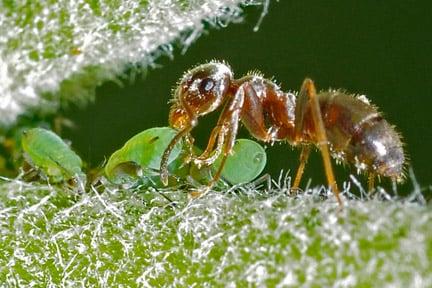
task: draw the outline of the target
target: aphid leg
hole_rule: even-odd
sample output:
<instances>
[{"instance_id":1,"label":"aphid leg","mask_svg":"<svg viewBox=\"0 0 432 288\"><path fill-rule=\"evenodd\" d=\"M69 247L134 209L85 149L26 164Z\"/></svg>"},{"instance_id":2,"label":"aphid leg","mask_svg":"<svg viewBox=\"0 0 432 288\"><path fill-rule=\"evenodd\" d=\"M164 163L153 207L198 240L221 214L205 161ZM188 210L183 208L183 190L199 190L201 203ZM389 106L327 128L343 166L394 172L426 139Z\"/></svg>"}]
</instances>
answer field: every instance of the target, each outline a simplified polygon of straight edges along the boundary
<instances>
[{"instance_id":1,"label":"aphid leg","mask_svg":"<svg viewBox=\"0 0 432 288\"><path fill-rule=\"evenodd\" d=\"M296 191L299 189L299 185L306 165L310 154L311 149L310 145L304 145L302 148L300 156L300 162L293 184L291 188L291 190L295 192Z\"/></svg>"},{"instance_id":2,"label":"aphid leg","mask_svg":"<svg viewBox=\"0 0 432 288\"><path fill-rule=\"evenodd\" d=\"M309 106L310 107L316 134L317 144L321 152L328 184L331 188L340 206L342 206L342 202L339 195L339 190L336 183L331 161L327 138L319 104L316 93L315 85L311 79L306 78L303 83L299 94L295 112L296 140L301 140L301 132L303 128L304 121L304 117Z\"/></svg>"},{"instance_id":3,"label":"aphid leg","mask_svg":"<svg viewBox=\"0 0 432 288\"><path fill-rule=\"evenodd\" d=\"M375 187L375 182L376 174L372 172L371 171L368 175L368 192L370 196L374 191Z\"/></svg>"},{"instance_id":4,"label":"aphid leg","mask_svg":"<svg viewBox=\"0 0 432 288\"><path fill-rule=\"evenodd\" d=\"M23 179L25 181L33 181L37 179L41 176L42 173L43 172L38 169L34 167L26 160L24 160L22 169L22 173L19 177Z\"/></svg>"},{"instance_id":5,"label":"aphid leg","mask_svg":"<svg viewBox=\"0 0 432 288\"><path fill-rule=\"evenodd\" d=\"M272 179L270 174L267 173L254 180L250 183L248 185L257 189L260 189L264 183L265 190L267 193L271 192L272 188Z\"/></svg>"},{"instance_id":6,"label":"aphid leg","mask_svg":"<svg viewBox=\"0 0 432 288\"><path fill-rule=\"evenodd\" d=\"M192 128L192 126L186 126L186 128L185 128L176 134L174 138L173 138L164 152L163 156L162 157L160 169L160 177L162 182L166 187L168 184L168 163L169 157L176 144L184 137L189 133Z\"/></svg>"}]
</instances>

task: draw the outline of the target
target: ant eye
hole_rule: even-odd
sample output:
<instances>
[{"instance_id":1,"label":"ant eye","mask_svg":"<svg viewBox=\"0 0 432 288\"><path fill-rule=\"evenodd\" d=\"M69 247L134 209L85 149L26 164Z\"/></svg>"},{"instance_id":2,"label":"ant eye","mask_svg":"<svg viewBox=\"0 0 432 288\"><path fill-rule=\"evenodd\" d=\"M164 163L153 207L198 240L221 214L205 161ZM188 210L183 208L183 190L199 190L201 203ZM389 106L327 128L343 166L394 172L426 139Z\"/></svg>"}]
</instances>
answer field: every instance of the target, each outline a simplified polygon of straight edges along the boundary
<instances>
[{"instance_id":1,"label":"ant eye","mask_svg":"<svg viewBox=\"0 0 432 288\"><path fill-rule=\"evenodd\" d=\"M199 86L199 91L202 95L203 94L207 93L212 90L215 85L214 81L213 80L209 78L206 78L202 80Z\"/></svg>"}]
</instances>

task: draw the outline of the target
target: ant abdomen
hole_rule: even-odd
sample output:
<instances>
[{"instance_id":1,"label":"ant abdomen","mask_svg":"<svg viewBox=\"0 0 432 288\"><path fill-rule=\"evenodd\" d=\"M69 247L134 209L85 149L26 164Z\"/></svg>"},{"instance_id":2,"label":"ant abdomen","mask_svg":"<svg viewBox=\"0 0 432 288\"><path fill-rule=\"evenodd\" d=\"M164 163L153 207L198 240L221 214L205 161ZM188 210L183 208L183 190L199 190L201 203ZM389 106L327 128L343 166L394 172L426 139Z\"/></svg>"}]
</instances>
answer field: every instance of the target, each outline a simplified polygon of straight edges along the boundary
<instances>
[{"instance_id":1,"label":"ant abdomen","mask_svg":"<svg viewBox=\"0 0 432 288\"><path fill-rule=\"evenodd\" d=\"M357 97L338 91L331 91L318 94L324 124L331 150L335 158L353 163L360 172L370 172L397 180L403 180L403 171L405 160L403 149L403 145L399 135L395 130L380 114L374 106L372 106L364 96Z\"/></svg>"},{"instance_id":2,"label":"ant abdomen","mask_svg":"<svg viewBox=\"0 0 432 288\"><path fill-rule=\"evenodd\" d=\"M405 159L402 147L402 143L399 136L390 124L382 118L375 118L375 119L368 121L362 125L362 129L352 137L347 154L348 159L352 159L356 165L361 170L366 165L366 170L370 171L379 175L392 178L399 181L403 180L403 171Z\"/></svg>"}]
</instances>

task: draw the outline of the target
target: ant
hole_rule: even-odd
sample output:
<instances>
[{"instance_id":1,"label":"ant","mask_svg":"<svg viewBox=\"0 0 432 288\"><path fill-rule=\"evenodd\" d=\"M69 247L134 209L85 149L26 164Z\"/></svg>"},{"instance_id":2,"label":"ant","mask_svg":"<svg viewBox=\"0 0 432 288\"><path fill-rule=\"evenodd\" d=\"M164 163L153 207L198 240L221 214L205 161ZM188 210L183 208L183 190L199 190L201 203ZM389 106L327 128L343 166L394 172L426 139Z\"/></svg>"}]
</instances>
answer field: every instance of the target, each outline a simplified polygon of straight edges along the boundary
<instances>
[{"instance_id":1,"label":"ant","mask_svg":"<svg viewBox=\"0 0 432 288\"><path fill-rule=\"evenodd\" d=\"M161 163L161 181L166 184L168 177L168 158L176 143L184 138L189 149L190 159L197 165L211 165L222 154L221 164L208 187L212 187L220 177L224 164L234 145L240 120L254 138L265 142L286 141L291 145L301 146L300 163L291 189L298 189L312 146L317 146L321 152L328 185L332 190L339 204L342 205L331 162L331 155L337 162L352 163L359 170L368 174L369 191L373 190L376 177L384 176L399 182L404 181L404 170L405 158L401 137L364 96L351 95L339 90L328 90L317 93L313 82L310 78L305 79L298 94L283 92L277 84L257 73L249 74L239 79L234 79L232 69L225 63L213 61L190 69L180 80L175 90L169 115L169 125L179 131L164 152ZM222 106L222 111L217 123L210 135L207 147L201 155L194 155L191 147L194 140L190 133L193 128L197 126L199 117L214 111Z\"/></svg>"}]
</instances>

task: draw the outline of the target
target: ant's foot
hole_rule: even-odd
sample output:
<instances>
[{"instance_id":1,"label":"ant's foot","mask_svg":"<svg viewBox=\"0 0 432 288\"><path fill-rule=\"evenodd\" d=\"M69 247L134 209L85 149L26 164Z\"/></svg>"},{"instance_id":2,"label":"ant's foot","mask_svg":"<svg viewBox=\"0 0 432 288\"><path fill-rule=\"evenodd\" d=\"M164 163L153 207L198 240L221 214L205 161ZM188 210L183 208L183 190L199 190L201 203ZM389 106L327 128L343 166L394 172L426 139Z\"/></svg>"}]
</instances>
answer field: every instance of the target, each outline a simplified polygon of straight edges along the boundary
<instances>
[{"instance_id":1,"label":"ant's foot","mask_svg":"<svg viewBox=\"0 0 432 288\"><path fill-rule=\"evenodd\" d=\"M209 186L200 187L195 189L190 190L188 194L188 198L191 200L199 198L203 196L208 193L211 189L213 185Z\"/></svg>"},{"instance_id":2,"label":"ant's foot","mask_svg":"<svg viewBox=\"0 0 432 288\"><path fill-rule=\"evenodd\" d=\"M291 196L297 196L303 193L304 192L301 188L297 187L293 187L288 191L288 195Z\"/></svg>"},{"instance_id":3,"label":"ant's foot","mask_svg":"<svg viewBox=\"0 0 432 288\"><path fill-rule=\"evenodd\" d=\"M198 190L191 190L193 191L189 191L188 196L189 200L193 200L199 198L203 195L203 192Z\"/></svg>"}]
</instances>

